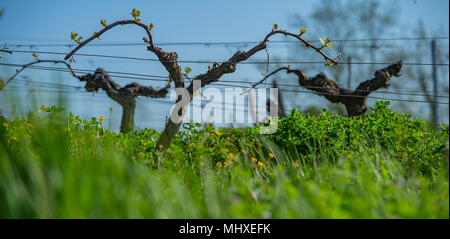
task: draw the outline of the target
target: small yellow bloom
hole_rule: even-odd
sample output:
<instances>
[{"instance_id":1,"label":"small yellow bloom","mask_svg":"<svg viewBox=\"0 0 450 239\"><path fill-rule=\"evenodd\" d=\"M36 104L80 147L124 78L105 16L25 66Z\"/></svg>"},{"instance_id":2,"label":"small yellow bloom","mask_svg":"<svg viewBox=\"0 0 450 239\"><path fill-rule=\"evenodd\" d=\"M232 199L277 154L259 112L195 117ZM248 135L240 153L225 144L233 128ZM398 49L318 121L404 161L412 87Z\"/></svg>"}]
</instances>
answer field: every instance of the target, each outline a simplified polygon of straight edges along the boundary
<instances>
[{"instance_id":1,"label":"small yellow bloom","mask_svg":"<svg viewBox=\"0 0 450 239\"><path fill-rule=\"evenodd\" d=\"M217 165L220 169L222 167L222 163L220 162L218 162Z\"/></svg>"},{"instance_id":2,"label":"small yellow bloom","mask_svg":"<svg viewBox=\"0 0 450 239\"><path fill-rule=\"evenodd\" d=\"M113 111L113 107L110 107L109 110L112 111Z\"/></svg>"},{"instance_id":3,"label":"small yellow bloom","mask_svg":"<svg viewBox=\"0 0 450 239\"><path fill-rule=\"evenodd\" d=\"M99 121L103 121L104 119L104 117L103 116L99 116L98 119Z\"/></svg>"},{"instance_id":4,"label":"small yellow bloom","mask_svg":"<svg viewBox=\"0 0 450 239\"><path fill-rule=\"evenodd\" d=\"M135 155L131 156L132 160L135 160L137 158L134 156Z\"/></svg>"},{"instance_id":5,"label":"small yellow bloom","mask_svg":"<svg viewBox=\"0 0 450 239\"><path fill-rule=\"evenodd\" d=\"M300 35L302 35L306 33L306 29L302 28L300 30Z\"/></svg>"},{"instance_id":6,"label":"small yellow bloom","mask_svg":"<svg viewBox=\"0 0 450 239\"><path fill-rule=\"evenodd\" d=\"M234 154L233 153L229 153L228 156L230 160L233 160L234 156Z\"/></svg>"},{"instance_id":7,"label":"small yellow bloom","mask_svg":"<svg viewBox=\"0 0 450 239\"><path fill-rule=\"evenodd\" d=\"M200 162L200 165L203 166L205 165L204 162Z\"/></svg>"},{"instance_id":8,"label":"small yellow bloom","mask_svg":"<svg viewBox=\"0 0 450 239\"><path fill-rule=\"evenodd\" d=\"M260 167L264 167L264 163L260 161L258 161L258 164Z\"/></svg>"},{"instance_id":9,"label":"small yellow bloom","mask_svg":"<svg viewBox=\"0 0 450 239\"><path fill-rule=\"evenodd\" d=\"M300 164L299 163L295 163L294 166L296 167L300 167Z\"/></svg>"},{"instance_id":10,"label":"small yellow bloom","mask_svg":"<svg viewBox=\"0 0 450 239\"><path fill-rule=\"evenodd\" d=\"M44 105L41 105L40 108L41 111L44 111L48 108Z\"/></svg>"},{"instance_id":11,"label":"small yellow bloom","mask_svg":"<svg viewBox=\"0 0 450 239\"><path fill-rule=\"evenodd\" d=\"M4 122L3 125L4 127L8 127L8 124Z\"/></svg>"},{"instance_id":12,"label":"small yellow bloom","mask_svg":"<svg viewBox=\"0 0 450 239\"><path fill-rule=\"evenodd\" d=\"M251 160L255 162L258 160L254 157L251 157Z\"/></svg>"},{"instance_id":13,"label":"small yellow bloom","mask_svg":"<svg viewBox=\"0 0 450 239\"><path fill-rule=\"evenodd\" d=\"M273 30L271 31L274 31L278 29L278 25L276 23L274 24L273 25Z\"/></svg>"},{"instance_id":14,"label":"small yellow bloom","mask_svg":"<svg viewBox=\"0 0 450 239\"><path fill-rule=\"evenodd\" d=\"M274 155L271 153L269 153L269 157L272 158L274 158Z\"/></svg>"},{"instance_id":15,"label":"small yellow bloom","mask_svg":"<svg viewBox=\"0 0 450 239\"><path fill-rule=\"evenodd\" d=\"M141 11L139 11L135 8L134 7L131 13L134 18L137 19L138 16L139 18L140 12Z\"/></svg>"},{"instance_id":16,"label":"small yellow bloom","mask_svg":"<svg viewBox=\"0 0 450 239\"><path fill-rule=\"evenodd\" d=\"M223 134L222 133L216 130L215 133L215 134L219 136Z\"/></svg>"}]
</instances>

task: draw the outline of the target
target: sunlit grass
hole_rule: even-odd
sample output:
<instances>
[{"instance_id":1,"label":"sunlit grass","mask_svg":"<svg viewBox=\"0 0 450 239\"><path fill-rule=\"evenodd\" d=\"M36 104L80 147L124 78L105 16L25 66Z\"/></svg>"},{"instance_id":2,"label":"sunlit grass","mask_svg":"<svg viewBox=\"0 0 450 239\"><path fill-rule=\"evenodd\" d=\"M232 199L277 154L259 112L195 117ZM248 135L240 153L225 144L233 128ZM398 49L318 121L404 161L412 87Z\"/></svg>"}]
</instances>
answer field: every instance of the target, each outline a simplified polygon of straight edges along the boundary
<instances>
[{"instance_id":1,"label":"sunlit grass","mask_svg":"<svg viewBox=\"0 0 450 239\"><path fill-rule=\"evenodd\" d=\"M153 130L136 131L125 135L104 130L100 118L83 120L76 116L63 114L60 109L46 107L24 118L0 119L0 217L5 218L449 218L448 153L448 127L438 133L415 119L408 124L408 117L398 117L381 106L376 113L380 116L368 115L364 122L331 116L304 116L294 113L282 121L276 135L262 137L255 128L215 129L189 125L178 135L168 153L155 165L153 158L153 149L159 134ZM369 143L351 142L339 129L350 123L351 135ZM391 121L373 124L381 115ZM397 125L387 132L382 132L393 125ZM422 152L423 156L415 157L416 152ZM414 130L415 134L403 135ZM293 123L295 128L287 129ZM385 143L395 141L392 145Z\"/></svg>"}]
</instances>

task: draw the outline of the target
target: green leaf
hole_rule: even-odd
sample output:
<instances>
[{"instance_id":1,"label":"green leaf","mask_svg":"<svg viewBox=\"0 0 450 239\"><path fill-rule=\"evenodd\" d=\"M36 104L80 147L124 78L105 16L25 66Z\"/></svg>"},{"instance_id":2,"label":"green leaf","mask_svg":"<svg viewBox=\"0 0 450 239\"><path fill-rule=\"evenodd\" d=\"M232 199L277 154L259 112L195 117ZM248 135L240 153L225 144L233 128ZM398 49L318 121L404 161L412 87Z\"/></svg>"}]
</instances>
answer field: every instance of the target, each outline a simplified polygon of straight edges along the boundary
<instances>
[{"instance_id":1,"label":"green leaf","mask_svg":"<svg viewBox=\"0 0 450 239\"><path fill-rule=\"evenodd\" d=\"M105 28L107 26L106 22L107 21L103 19L102 21L101 19L101 26L102 24Z\"/></svg>"},{"instance_id":2,"label":"green leaf","mask_svg":"<svg viewBox=\"0 0 450 239\"><path fill-rule=\"evenodd\" d=\"M327 37L326 41L326 45L331 51L333 48L333 46L330 39Z\"/></svg>"},{"instance_id":3,"label":"green leaf","mask_svg":"<svg viewBox=\"0 0 450 239\"><path fill-rule=\"evenodd\" d=\"M326 43L325 45L325 42L321 39L320 38L321 48L325 47Z\"/></svg>"},{"instance_id":4,"label":"green leaf","mask_svg":"<svg viewBox=\"0 0 450 239\"><path fill-rule=\"evenodd\" d=\"M278 25L275 23L274 25L273 23L273 27L272 31L274 31L278 29Z\"/></svg>"},{"instance_id":5,"label":"green leaf","mask_svg":"<svg viewBox=\"0 0 450 239\"><path fill-rule=\"evenodd\" d=\"M71 32L71 39L74 40L77 38L78 34L73 32Z\"/></svg>"},{"instance_id":6,"label":"green leaf","mask_svg":"<svg viewBox=\"0 0 450 239\"><path fill-rule=\"evenodd\" d=\"M134 7L131 13L134 18L136 21L140 21L138 18L140 14L140 11L139 11L135 8Z\"/></svg>"}]
</instances>

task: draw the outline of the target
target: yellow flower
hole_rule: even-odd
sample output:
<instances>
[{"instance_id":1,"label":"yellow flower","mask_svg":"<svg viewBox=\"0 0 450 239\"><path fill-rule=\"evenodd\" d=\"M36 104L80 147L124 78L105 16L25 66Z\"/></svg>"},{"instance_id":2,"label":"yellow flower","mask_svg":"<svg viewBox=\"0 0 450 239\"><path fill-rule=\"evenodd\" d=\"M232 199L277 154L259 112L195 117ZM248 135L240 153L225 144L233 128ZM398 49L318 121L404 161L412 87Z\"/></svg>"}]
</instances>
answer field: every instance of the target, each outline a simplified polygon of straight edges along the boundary
<instances>
[{"instance_id":1,"label":"yellow flower","mask_svg":"<svg viewBox=\"0 0 450 239\"><path fill-rule=\"evenodd\" d=\"M8 127L8 124L4 122L3 125L4 127Z\"/></svg>"},{"instance_id":2,"label":"yellow flower","mask_svg":"<svg viewBox=\"0 0 450 239\"><path fill-rule=\"evenodd\" d=\"M215 134L219 136L223 134L222 133L216 130L215 133Z\"/></svg>"},{"instance_id":3,"label":"yellow flower","mask_svg":"<svg viewBox=\"0 0 450 239\"><path fill-rule=\"evenodd\" d=\"M103 121L104 119L104 117L103 116L99 116L98 119L99 121Z\"/></svg>"},{"instance_id":4,"label":"yellow flower","mask_svg":"<svg viewBox=\"0 0 450 239\"><path fill-rule=\"evenodd\" d=\"M294 166L296 167L300 167L300 164L299 163L295 163Z\"/></svg>"},{"instance_id":5,"label":"yellow flower","mask_svg":"<svg viewBox=\"0 0 450 239\"><path fill-rule=\"evenodd\" d=\"M234 154L233 153L229 153L228 156L230 160L233 160L234 156Z\"/></svg>"},{"instance_id":6,"label":"yellow flower","mask_svg":"<svg viewBox=\"0 0 450 239\"><path fill-rule=\"evenodd\" d=\"M200 165L203 166L205 165L204 162L200 162Z\"/></svg>"},{"instance_id":7,"label":"yellow flower","mask_svg":"<svg viewBox=\"0 0 450 239\"><path fill-rule=\"evenodd\" d=\"M258 165L261 167L264 167L264 163L263 163L260 161L258 161Z\"/></svg>"},{"instance_id":8,"label":"yellow flower","mask_svg":"<svg viewBox=\"0 0 450 239\"><path fill-rule=\"evenodd\" d=\"M254 157L251 157L251 160L255 162L258 160Z\"/></svg>"},{"instance_id":9,"label":"yellow flower","mask_svg":"<svg viewBox=\"0 0 450 239\"><path fill-rule=\"evenodd\" d=\"M131 156L132 160L135 160L137 158L134 156L135 155Z\"/></svg>"},{"instance_id":10,"label":"yellow flower","mask_svg":"<svg viewBox=\"0 0 450 239\"><path fill-rule=\"evenodd\" d=\"M190 67L186 67L185 69L185 73L188 74L191 72L191 68Z\"/></svg>"},{"instance_id":11,"label":"yellow flower","mask_svg":"<svg viewBox=\"0 0 450 239\"><path fill-rule=\"evenodd\" d=\"M274 31L278 29L278 25L276 23L274 24L273 25L273 30L271 31Z\"/></svg>"},{"instance_id":12,"label":"yellow flower","mask_svg":"<svg viewBox=\"0 0 450 239\"><path fill-rule=\"evenodd\" d=\"M218 162L217 165L220 169L222 167L222 163L220 162Z\"/></svg>"},{"instance_id":13,"label":"yellow flower","mask_svg":"<svg viewBox=\"0 0 450 239\"><path fill-rule=\"evenodd\" d=\"M274 155L271 153L269 153L269 157L272 158L274 158Z\"/></svg>"},{"instance_id":14,"label":"yellow flower","mask_svg":"<svg viewBox=\"0 0 450 239\"><path fill-rule=\"evenodd\" d=\"M45 111L47 109L45 105L41 105L40 108L41 111Z\"/></svg>"},{"instance_id":15,"label":"yellow flower","mask_svg":"<svg viewBox=\"0 0 450 239\"><path fill-rule=\"evenodd\" d=\"M131 13L134 18L137 19L137 18L140 14L140 11L139 11L135 8L134 7Z\"/></svg>"},{"instance_id":16,"label":"yellow flower","mask_svg":"<svg viewBox=\"0 0 450 239\"><path fill-rule=\"evenodd\" d=\"M110 107L109 110L112 111L113 111L113 107Z\"/></svg>"},{"instance_id":17,"label":"yellow flower","mask_svg":"<svg viewBox=\"0 0 450 239\"><path fill-rule=\"evenodd\" d=\"M300 30L300 36L306 33L306 29L302 28Z\"/></svg>"}]
</instances>

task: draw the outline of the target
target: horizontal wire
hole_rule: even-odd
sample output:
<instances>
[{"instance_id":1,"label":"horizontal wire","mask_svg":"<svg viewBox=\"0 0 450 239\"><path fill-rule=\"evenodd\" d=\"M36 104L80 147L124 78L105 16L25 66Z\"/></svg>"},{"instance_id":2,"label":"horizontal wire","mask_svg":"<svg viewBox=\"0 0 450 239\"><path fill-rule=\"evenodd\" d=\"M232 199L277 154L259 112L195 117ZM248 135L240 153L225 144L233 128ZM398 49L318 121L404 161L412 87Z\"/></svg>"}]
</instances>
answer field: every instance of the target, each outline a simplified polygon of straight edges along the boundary
<instances>
[{"instance_id":1,"label":"horizontal wire","mask_svg":"<svg viewBox=\"0 0 450 239\"><path fill-rule=\"evenodd\" d=\"M109 96L107 96L106 92L102 91L98 92L91 92L80 90L80 88L75 87L71 89L62 89L57 86L53 85L49 85L49 87L46 86L41 84L37 84L35 85L31 85L43 88L45 89L43 90L36 91L35 89L29 89L32 91L48 93L92 93L90 94L95 93L95 96L99 96L109 98ZM157 98L145 97L145 99L149 99L153 102L157 102L169 104L174 105L175 103L175 99L165 99ZM4 89L7 91L22 91L25 89L22 87L9 87ZM238 107L244 107L245 112L249 112L248 111L245 107L249 105L245 104L240 104L234 103L231 105ZM225 104L225 107L222 106L223 109L233 109L233 107L227 107L227 104ZM25 86L24 85L17 84L13 84L10 86ZM201 107L205 107L205 106L208 102L206 103L201 105ZM203 99L205 101L209 101L204 99ZM70 85L65 85L68 86Z\"/></svg>"},{"instance_id":2,"label":"horizontal wire","mask_svg":"<svg viewBox=\"0 0 450 239\"><path fill-rule=\"evenodd\" d=\"M408 37L386 38L373 38L351 39L332 39L333 42L344 42L379 41L397 41L399 40L404 41L427 40L442 40L449 39L449 37ZM234 45L242 45L257 44L261 42L255 41L235 41L233 42L184 42L162 43L158 43L154 45L159 46L164 46L187 45L214 46L221 45L227 46ZM52 44L12 44L9 46L20 47L50 47L54 46L57 47L73 47L78 45L74 43L54 43ZM131 43L94 43L85 46L145 46L149 43L137 42ZM269 43L299 43L298 41L286 40L274 40ZM318 42L321 40L308 40L308 42Z\"/></svg>"},{"instance_id":3,"label":"horizontal wire","mask_svg":"<svg viewBox=\"0 0 450 239\"><path fill-rule=\"evenodd\" d=\"M368 98L393 101L408 102L426 103L445 104L450 104L447 102L417 100L412 100L400 99L381 97L371 96L367 96L367 98ZM300 93L304 93L322 95L329 95L336 96L336 94L321 92L320 93L308 90L297 90L283 89L283 91L286 91ZM213 83L208 86L221 86L236 87L246 89L252 88L239 85L225 84L217 83ZM359 98L357 97L365 98L366 96L341 95L343 96L341 97L354 97ZM258 87L254 89L259 89Z\"/></svg>"},{"instance_id":4,"label":"horizontal wire","mask_svg":"<svg viewBox=\"0 0 450 239\"><path fill-rule=\"evenodd\" d=\"M140 74L132 73L120 72L108 71L111 77L116 77L130 79L143 80L152 81L167 82L168 78L167 76L153 75ZM400 95L418 96L425 97L430 97L430 96L434 97L434 95L427 94L413 93L406 91L402 92L376 91L362 90L358 90L361 92L369 92L385 94ZM45 70L65 72L71 72L66 68L57 67L35 66L27 67L31 69ZM248 81L240 81L224 80L220 80L220 82L238 83L252 84L256 82ZM72 69L77 73L88 73L93 72L92 70ZM337 88L310 86L309 88L316 89L339 89ZM277 85L281 86L294 87L299 87L299 85L294 85L280 83ZM0 63L0 65L11 66L16 66L20 67L23 65L17 64ZM134 75L139 76L161 78L161 79L146 78L140 77L125 76L127 75ZM435 97L448 99L450 97L448 96L439 95ZM281 90L286 90L285 88ZM113 75L118 74L120 75Z\"/></svg>"},{"instance_id":5,"label":"horizontal wire","mask_svg":"<svg viewBox=\"0 0 450 239\"><path fill-rule=\"evenodd\" d=\"M155 58L144 58L124 56L105 55L99 54L87 54L77 53L73 56L97 57L117 59L125 59L132 60L147 61L160 62L160 60ZM238 64L324 64L324 61L271 61L269 62L265 61L245 61ZM13 52L20 53L30 53L43 54L62 55L66 55L69 53L59 52L40 51L22 50L15 50L7 49ZM385 65L392 64L392 62L339 62L339 64L362 65ZM420 66L449 66L449 63L420 63L402 62L403 65ZM219 62L225 62L221 60L217 61L205 60L178 60L177 62L184 63L211 64Z\"/></svg>"}]
</instances>

